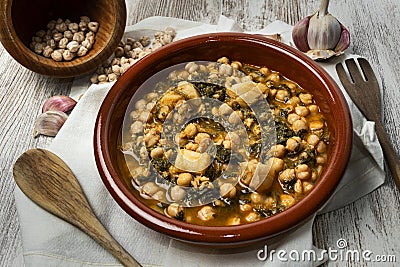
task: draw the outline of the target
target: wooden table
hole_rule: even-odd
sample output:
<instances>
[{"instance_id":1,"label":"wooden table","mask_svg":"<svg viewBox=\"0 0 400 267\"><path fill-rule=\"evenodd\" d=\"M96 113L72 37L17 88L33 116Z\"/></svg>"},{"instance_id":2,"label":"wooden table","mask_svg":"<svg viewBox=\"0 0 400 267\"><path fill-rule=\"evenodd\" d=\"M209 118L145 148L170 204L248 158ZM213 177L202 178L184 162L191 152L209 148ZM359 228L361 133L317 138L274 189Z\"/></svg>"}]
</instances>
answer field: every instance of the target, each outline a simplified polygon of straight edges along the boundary
<instances>
[{"instance_id":1,"label":"wooden table","mask_svg":"<svg viewBox=\"0 0 400 267\"><path fill-rule=\"evenodd\" d=\"M42 104L48 97L58 94L68 94L72 83L72 79L63 80L42 76L27 70L10 57L6 50L0 45L0 193L0 266L10 266L19 259L22 251L19 224L13 194L15 186L12 175L12 167L16 159L21 153L30 148L47 146L53 139L41 137L36 139L32 137L33 123L40 110ZM331 2L329 10L349 29L352 35L351 46L355 54L366 57L376 68L383 81L384 99L384 122L396 151L400 153L400 121L399 117L400 93L400 55L399 51L400 37L398 26L400 22L400 2L396 0L373 0L355 1L337 0ZM357 201L339 210L317 217L313 228L315 245L321 248L336 248L336 241L341 238L347 239L349 249L360 250L371 250L376 254L395 255L400 263L400 200L400 194L390 176L388 174L386 183L377 190ZM128 24L133 24L147 17L157 15L174 17L216 24L220 14L234 19L246 30L256 30L264 27L270 22L277 19L292 24L315 11L319 5L319 1L313 0L223 0L183 1L179 0L159 1L133 0L131 4ZM365 266L376 266L363 262L359 263L331 262L329 266L344 265ZM396 265L392 263L386 266Z\"/></svg>"}]
</instances>

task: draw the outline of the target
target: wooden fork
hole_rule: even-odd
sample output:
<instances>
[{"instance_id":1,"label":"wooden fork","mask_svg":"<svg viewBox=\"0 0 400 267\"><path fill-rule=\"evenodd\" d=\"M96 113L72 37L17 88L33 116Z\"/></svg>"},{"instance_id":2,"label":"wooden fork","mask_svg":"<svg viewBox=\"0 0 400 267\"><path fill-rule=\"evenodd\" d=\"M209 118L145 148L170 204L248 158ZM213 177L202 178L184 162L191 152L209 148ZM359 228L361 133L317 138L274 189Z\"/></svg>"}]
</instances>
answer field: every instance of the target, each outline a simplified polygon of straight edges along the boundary
<instances>
[{"instance_id":1,"label":"wooden fork","mask_svg":"<svg viewBox=\"0 0 400 267\"><path fill-rule=\"evenodd\" d=\"M343 66L343 62L336 65L336 70L339 78L342 84L354 103L355 103L366 118L371 121L375 121L375 128L378 138L383 149L384 155L390 170L397 186L400 190L400 163L399 158L390 142L381 119L381 113L382 109L381 104L381 96L378 82L371 66L367 60L363 58L359 58L358 61L360 68L357 65L356 61L353 59L348 59L344 62L348 70L350 76L349 78Z\"/></svg>"}]
</instances>

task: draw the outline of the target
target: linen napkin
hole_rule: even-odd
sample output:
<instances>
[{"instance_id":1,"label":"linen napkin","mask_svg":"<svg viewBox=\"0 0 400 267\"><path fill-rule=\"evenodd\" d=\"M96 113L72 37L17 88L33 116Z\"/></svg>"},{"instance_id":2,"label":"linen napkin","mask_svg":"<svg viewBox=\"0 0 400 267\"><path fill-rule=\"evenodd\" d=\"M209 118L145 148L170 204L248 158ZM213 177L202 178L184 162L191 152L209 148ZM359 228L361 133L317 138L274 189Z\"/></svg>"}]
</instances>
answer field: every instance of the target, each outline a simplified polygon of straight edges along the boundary
<instances>
[{"instance_id":1,"label":"linen napkin","mask_svg":"<svg viewBox=\"0 0 400 267\"><path fill-rule=\"evenodd\" d=\"M265 247L251 247L243 249L227 250L204 249L182 243L145 227L126 214L112 198L103 184L96 168L93 151L93 133L96 116L102 102L112 84L93 85L87 90L87 77L75 81L71 94L77 97L85 91L72 113L48 149L56 154L67 163L79 181L96 215L118 242L144 266L241 266L245 265L258 266L290 266L294 263L279 261L275 258L259 259ZM119 266L118 262L92 239L74 227L41 209L32 202L16 187L15 196L21 227L25 266ZM326 212L343 206L374 190L384 182L383 161L382 151L375 135L373 122L367 122L348 97L354 125L354 143L350 162L341 183L330 200L320 213ZM126 36L139 37L145 34L152 35L155 31L164 29L166 25L174 27L177 31L177 39L207 32L224 31L241 31L234 21L221 16L218 25L212 25L178 19L161 17L152 17L144 20L135 25L127 27ZM300 251L315 249L312 244L312 227L314 216L304 224L293 231L266 242L267 249L283 249L287 251L295 250ZM292 27L277 20L258 33L281 33L283 41L287 43L291 42L290 34ZM335 61L322 65L337 81L334 69ZM296 262L296 265L311 266L320 262ZM344 57L355 57L350 54Z\"/></svg>"}]
</instances>

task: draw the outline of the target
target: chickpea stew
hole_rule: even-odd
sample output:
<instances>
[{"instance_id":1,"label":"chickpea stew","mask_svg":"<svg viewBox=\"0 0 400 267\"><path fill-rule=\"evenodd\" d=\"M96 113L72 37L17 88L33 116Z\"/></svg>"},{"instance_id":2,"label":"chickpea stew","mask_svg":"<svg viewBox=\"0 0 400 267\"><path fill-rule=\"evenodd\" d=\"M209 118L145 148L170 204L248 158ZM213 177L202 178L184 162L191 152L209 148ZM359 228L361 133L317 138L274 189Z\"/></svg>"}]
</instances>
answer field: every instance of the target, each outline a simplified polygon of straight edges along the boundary
<instances>
[{"instance_id":1,"label":"chickpea stew","mask_svg":"<svg viewBox=\"0 0 400 267\"><path fill-rule=\"evenodd\" d=\"M126 168L125 178L132 186L133 193L155 211L188 223L211 226L227 226L254 222L281 212L294 205L312 190L319 178L327 161L330 135L326 121L312 95L295 83L284 77L279 73L268 68L249 65L223 57L216 62L188 62L166 69L151 82L142 85L144 93L132 101L121 135L121 164Z\"/></svg>"}]
</instances>

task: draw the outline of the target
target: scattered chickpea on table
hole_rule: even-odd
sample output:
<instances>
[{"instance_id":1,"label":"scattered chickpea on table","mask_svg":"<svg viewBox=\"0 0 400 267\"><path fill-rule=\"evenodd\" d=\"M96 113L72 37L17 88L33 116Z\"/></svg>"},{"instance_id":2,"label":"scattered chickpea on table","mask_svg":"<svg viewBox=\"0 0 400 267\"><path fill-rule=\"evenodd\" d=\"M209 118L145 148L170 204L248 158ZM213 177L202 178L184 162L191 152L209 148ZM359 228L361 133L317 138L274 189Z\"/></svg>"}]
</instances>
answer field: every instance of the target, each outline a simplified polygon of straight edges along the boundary
<instances>
[{"instance_id":1,"label":"scattered chickpea on table","mask_svg":"<svg viewBox=\"0 0 400 267\"><path fill-rule=\"evenodd\" d=\"M91 78L91 82L95 84L100 84L115 81L133 65L140 59L154 51L172 42L176 35L176 31L171 27L167 27L164 31L157 31L154 35L154 40L151 44L151 40L149 36L143 36L139 38L139 40L129 37L121 41L114 53L114 57L97 68L96 72Z\"/></svg>"}]
</instances>

